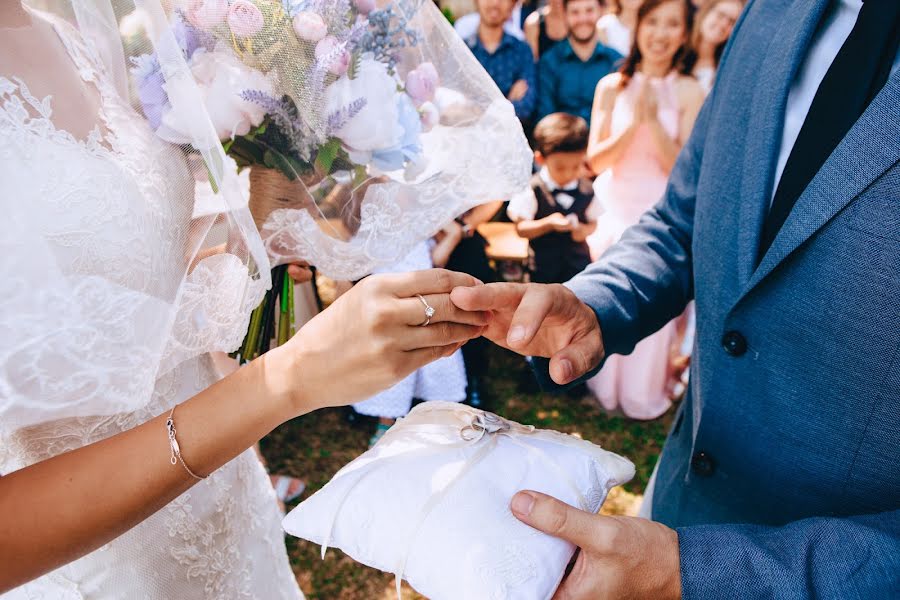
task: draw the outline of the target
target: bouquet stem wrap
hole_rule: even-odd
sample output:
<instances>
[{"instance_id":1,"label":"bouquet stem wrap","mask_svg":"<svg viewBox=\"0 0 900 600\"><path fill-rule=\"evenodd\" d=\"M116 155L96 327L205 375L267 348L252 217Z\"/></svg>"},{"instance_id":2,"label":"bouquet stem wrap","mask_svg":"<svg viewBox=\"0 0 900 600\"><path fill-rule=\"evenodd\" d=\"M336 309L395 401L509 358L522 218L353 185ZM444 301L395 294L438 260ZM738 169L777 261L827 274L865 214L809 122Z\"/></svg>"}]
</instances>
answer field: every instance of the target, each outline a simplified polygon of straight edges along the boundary
<instances>
[{"instance_id":1,"label":"bouquet stem wrap","mask_svg":"<svg viewBox=\"0 0 900 600\"><path fill-rule=\"evenodd\" d=\"M280 265L271 270L272 288L267 291L261 303L253 312L247 332L240 348L234 355L242 362L250 361L269 350L274 339L276 346L282 345L296 333L294 303L294 285L287 273L287 265ZM301 209L313 202L305 186L314 183L316 175L311 173L302 179L291 180L278 170L255 165L250 170L250 188L249 209L259 229L273 211L281 209Z\"/></svg>"}]
</instances>

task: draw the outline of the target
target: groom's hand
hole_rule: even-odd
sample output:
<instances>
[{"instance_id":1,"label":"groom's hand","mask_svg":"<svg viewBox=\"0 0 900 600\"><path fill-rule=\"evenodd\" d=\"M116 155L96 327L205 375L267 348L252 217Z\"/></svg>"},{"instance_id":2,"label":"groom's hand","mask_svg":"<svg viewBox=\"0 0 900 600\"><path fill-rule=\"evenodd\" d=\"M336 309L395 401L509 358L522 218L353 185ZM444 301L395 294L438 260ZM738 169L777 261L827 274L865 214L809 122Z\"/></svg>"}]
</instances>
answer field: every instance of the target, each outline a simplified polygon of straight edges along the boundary
<instances>
[{"instance_id":1,"label":"groom's hand","mask_svg":"<svg viewBox=\"0 0 900 600\"><path fill-rule=\"evenodd\" d=\"M554 595L553 600L651 599L656 600L680 599L681 595L679 546L677 532L660 524L639 518L599 516L582 511L549 496L528 490L515 495L511 503L511 511L522 522L545 533L565 540L580 548L575 564Z\"/></svg>"},{"instance_id":2,"label":"groom's hand","mask_svg":"<svg viewBox=\"0 0 900 600\"><path fill-rule=\"evenodd\" d=\"M496 283L477 287L455 288L451 294L451 300L458 308L468 311L492 311L492 318L484 336L496 343L520 354L550 358L550 376L558 385L564 385L580 377L598 365L604 355L601 331L595 313L563 285Z\"/></svg>"}]
</instances>

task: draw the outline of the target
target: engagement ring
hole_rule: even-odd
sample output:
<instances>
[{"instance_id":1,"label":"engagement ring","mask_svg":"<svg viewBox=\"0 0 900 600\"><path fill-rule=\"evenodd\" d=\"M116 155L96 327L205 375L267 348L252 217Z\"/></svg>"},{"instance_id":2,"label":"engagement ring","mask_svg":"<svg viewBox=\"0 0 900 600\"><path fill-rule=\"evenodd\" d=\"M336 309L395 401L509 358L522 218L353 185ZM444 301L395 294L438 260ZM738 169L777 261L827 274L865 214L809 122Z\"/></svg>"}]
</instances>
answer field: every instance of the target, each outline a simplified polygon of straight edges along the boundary
<instances>
[{"instance_id":1,"label":"engagement ring","mask_svg":"<svg viewBox=\"0 0 900 600\"><path fill-rule=\"evenodd\" d=\"M435 309L429 305L423 296L417 293L417 298L421 301L425 308L425 320L419 326L428 326L435 314Z\"/></svg>"}]
</instances>

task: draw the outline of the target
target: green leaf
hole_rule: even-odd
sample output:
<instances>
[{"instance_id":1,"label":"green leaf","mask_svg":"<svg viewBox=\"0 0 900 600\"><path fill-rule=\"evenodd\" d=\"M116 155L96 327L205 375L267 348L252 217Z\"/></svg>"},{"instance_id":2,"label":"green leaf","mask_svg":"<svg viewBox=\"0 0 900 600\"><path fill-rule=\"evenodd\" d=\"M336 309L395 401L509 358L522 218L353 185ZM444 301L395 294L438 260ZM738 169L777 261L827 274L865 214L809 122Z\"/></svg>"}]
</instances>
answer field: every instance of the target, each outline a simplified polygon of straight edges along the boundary
<instances>
[{"instance_id":1,"label":"green leaf","mask_svg":"<svg viewBox=\"0 0 900 600\"><path fill-rule=\"evenodd\" d=\"M249 132L243 137L250 140L255 140L255 138L265 133L269 124L269 120L265 119L257 128Z\"/></svg>"},{"instance_id":2,"label":"green leaf","mask_svg":"<svg viewBox=\"0 0 900 600\"><path fill-rule=\"evenodd\" d=\"M359 71L360 66L361 62L361 53L357 51L351 54L350 63L348 67L347 74L348 78L352 80L355 79Z\"/></svg>"},{"instance_id":3,"label":"green leaf","mask_svg":"<svg viewBox=\"0 0 900 600\"><path fill-rule=\"evenodd\" d=\"M229 154L236 159L241 159L248 164L263 164L264 156L264 150L258 143L253 140L248 139L244 136L240 136L233 139L232 144L228 151Z\"/></svg>"},{"instance_id":4,"label":"green leaf","mask_svg":"<svg viewBox=\"0 0 900 600\"><path fill-rule=\"evenodd\" d=\"M368 178L368 173L365 166L360 165L356 165L353 170L354 174L353 185L354 188L359 186L363 184Z\"/></svg>"},{"instance_id":5,"label":"green leaf","mask_svg":"<svg viewBox=\"0 0 900 600\"><path fill-rule=\"evenodd\" d=\"M302 173L302 168L298 169L298 165L283 154L270 148L265 151L263 163L265 166L279 171L292 181L296 179Z\"/></svg>"},{"instance_id":6,"label":"green leaf","mask_svg":"<svg viewBox=\"0 0 900 600\"><path fill-rule=\"evenodd\" d=\"M334 162L341 151L341 145L339 140L335 138L332 138L324 145L319 148L316 159L316 164L320 171L324 173L330 173Z\"/></svg>"}]
</instances>

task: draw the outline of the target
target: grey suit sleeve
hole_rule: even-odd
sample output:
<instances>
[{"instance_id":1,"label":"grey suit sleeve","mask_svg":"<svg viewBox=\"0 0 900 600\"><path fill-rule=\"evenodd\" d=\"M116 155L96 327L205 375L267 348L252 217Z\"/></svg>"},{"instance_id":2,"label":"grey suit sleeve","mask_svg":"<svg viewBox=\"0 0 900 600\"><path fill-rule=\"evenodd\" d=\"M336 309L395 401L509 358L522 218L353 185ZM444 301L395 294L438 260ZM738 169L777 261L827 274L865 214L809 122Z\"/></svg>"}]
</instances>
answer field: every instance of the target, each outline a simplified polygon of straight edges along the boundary
<instances>
[{"instance_id":1,"label":"grey suit sleeve","mask_svg":"<svg viewBox=\"0 0 900 600\"><path fill-rule=\"evenodd\" d=\"M682 599L687 600L723 597L750 599L789 598L793 599L822 598L843 600L900 597L900 511L845 518L809 518L778 527L743 525L700 525L678 529L681 563Z\"/></svg>"}]
</instances>

